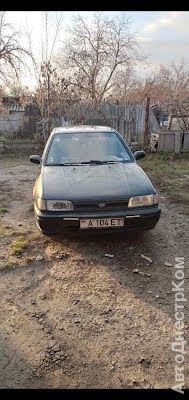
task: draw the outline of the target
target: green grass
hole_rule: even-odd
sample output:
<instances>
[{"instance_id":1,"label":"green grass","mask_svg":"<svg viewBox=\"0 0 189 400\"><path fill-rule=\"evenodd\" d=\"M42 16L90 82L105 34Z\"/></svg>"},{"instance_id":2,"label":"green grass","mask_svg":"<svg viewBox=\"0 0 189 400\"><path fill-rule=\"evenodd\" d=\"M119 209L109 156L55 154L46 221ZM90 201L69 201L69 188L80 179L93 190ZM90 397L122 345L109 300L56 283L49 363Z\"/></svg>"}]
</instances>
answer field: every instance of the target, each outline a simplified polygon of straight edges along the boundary
<instances>
[{"instance_id":1,"label":"green grass","mask_svg":"<svg viewBox=\"0 0 189 400\"><path fill-rule=\"evenodd\" d=\"M33 259L33 257L26 255L22 257L21 262L21 266L24 266L30 263Z\"/></svg>"},{"instance_id":2,"label":"green grass","mask_svg":"<svg viewBox=\"0 0 189 400\"><path fill-rule=\"evenodd\" d=\"M8 210L6 208L2 207L0 207L0 213L4 213L3 214L8 212Z\"/></svg>"},{"instance_id":3,"label":"green grass","mask_svg":"<svg viewBox=\"0 0 189 400\"><path fill-rule=\"evenodd\" d=\"M1 264L0 265L0 270L2 270L12 268L15 263L12 261L6 261L5 263Z\"/></svg>"},{"instance_id":4,"label":"green grass","mask_svg":"<svg viewBox=\"0 0 189 400\"><path fill-rule=\"evenodd\" d=\"M10 250L10 254L13 255L20 255L26 247L28 244L28 240L25 240L25 236L21 235L16 238L18 239L16 239L11 243Z\"/></svg>"},{"instance_id":5,"label":"green grass","mask_svg":"<svg viewBox=\"0 0 189 400\"><path fill-rule=\"evenodd\" d=\"M0 226L0 235L3 236L11 236L15 234L15 231L9 227L7 226Z\"/></svg>"},{"instance_id":6,"label":"green grass","mask_svg":"<svg viewBox=\"0 0 189 400\"><path fill-rule=\"evenodd\" d=\"M167 152L168 153L163 153L147 154L145 158L139 161L138 163L144 170L156 188L166 193L169 198L180 206L185 214L189 214L189 153L181 154L177 156L175 154Z\"/></svg>"},{"instance_id":7,"label":"green grass","mask_svg":"<svg viewBox=\"0 0 189 400\"><path fill-rule=\"evenodd\" d=\"M38 240L40 237L40 233L38 232L33 232L35 233L31 233L29 237L29 242L32 242Z\"/></svg>"},{"instance_id":8,"label":"green grass","mask_svg":"<svg viewBox=\"0 0 189 400\"><path fill-rule=\"evenodd\" d=\"M26 255L22 257L18 260L19 259L14 259L14 255L21 254L19 253L15 253L17 254L13 254L13 258L11 255L10 259L4 262L0 263L0 271L7 269L11 269L13 266L22 267L26 267L31 261L32 263L33 258L32 256ZM17 247L16 251L17 250L22 250Z\"/></svg>"},{"instance_id":9,"label":"green grass","mask_svg":"<svg viewBox=\"0 0 189 400\"><path fill-rule=\"evenodd\" d=\"M3 236L14 236L27 235L31 233L33 232L31 231L23 231L21 232L20 230L16 230L7 225L1 225L0 223L0 235Z\"/></svg>"},{"instance_id":10,"label":"green grass","mask_svg":"<svg viewBox=\"0 0 189 400\"><path fill-rule=\"evenodd\" d=\"M27 247L33 242L35 242L38 238L39 240L39 234L34 232L29 231L27 232L19 232L19 236L11 243L10 248L10 252L9 250L10 255L21 255L26 248ZM23 261L24 259L26 263L30 262L32 259L31 257L26 255L26 256L23 257Z\"/></svg>"},{"instance_id":11,"label":"green grass","mask_svg":"<svg viewBox=\"0 0 189 400\"><path fill-rule=\"evenodd\" d=\"M26 267L33 260L33 256L27 253L25 253L25 249L30 250L30 244L32 248L36 245L36 242L39 238L39 233L29 230L22 230L15 229L8 225L2 224L0 227L0 237L9 237L11 240L11 242L7 249L8 260L0 262L0 270L11 269L15 265L18 267ZM19 255L21 257L18 259L15 257Z\"/></svg>"}]
</instances>

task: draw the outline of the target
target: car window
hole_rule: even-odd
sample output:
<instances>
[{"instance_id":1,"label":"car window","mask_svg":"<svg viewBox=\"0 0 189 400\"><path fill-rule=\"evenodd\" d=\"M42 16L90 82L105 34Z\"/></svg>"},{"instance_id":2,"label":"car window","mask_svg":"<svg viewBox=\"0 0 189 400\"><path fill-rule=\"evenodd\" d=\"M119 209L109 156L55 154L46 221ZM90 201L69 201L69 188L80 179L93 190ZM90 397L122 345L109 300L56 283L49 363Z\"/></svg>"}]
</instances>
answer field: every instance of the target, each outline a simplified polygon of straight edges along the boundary
<instances>
[{"instance_id":1,"label":"car window","mask_svg":"<svg viewBox=\"0 0 189 400\"><path fill-rule=\"evenodd\" d=\"M49 165L65 163L79 163L88 161L92 160L107 161L131 161L131 158L129 154L119 138L114 132L101 132L97 133L85 132L77 132L75 133L60 133L55 135L49 149L48 155L46 160L46 164Z\"/></svg>"}]
</instances>

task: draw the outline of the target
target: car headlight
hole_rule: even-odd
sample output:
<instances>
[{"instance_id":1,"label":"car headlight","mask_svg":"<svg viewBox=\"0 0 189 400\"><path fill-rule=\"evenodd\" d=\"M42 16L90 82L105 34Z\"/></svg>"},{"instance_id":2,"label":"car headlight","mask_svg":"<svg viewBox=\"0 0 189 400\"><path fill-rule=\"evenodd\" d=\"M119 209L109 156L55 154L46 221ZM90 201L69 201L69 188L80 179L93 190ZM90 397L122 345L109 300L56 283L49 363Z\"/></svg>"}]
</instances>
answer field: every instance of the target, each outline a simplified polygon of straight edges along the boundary
<instances>
[{"instance_id":1,"label":"car headlight","mask_svg":"<svg viewBox=\"0 0 189 400\"><path fill-rule=\"evenodd\" d=\"M72 202L71 201L63 200L47 200L46 202L47 206L47 210L50 211L69 211L74 210L74 207Z\"/></svg>"},{"instance_id":2,"label":"car headlight","mask_svg":"<svg viewBox=\"0 0 189 400\"><path fill-rule=\"evenodd\" d=\"M138 196L132 197L129 199L128 206L130 208L144 206L150 206L156 204L158 204L158 197L157 192L155 195L151 194L152 195Z\"/></svg>"}]
</instances>

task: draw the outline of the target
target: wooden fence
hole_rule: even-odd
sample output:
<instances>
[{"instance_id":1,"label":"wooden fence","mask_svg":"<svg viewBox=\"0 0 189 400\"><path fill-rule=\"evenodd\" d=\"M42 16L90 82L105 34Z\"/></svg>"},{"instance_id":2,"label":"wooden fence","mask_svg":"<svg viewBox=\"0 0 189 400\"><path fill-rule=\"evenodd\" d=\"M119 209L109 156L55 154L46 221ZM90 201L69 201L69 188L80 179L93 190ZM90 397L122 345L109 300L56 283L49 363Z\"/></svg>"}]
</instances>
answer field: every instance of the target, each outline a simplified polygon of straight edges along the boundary
<instances>
[{"instance_id":1,"label":"wooden fence","mask_svg":"<svg viewBox=\"0 0 189 400\"><path fill-rule=\"evenodd\" d=\"M74 106L72 110L72 120L71 124L80 124L108 126L113 128L117 130L121 134L129 145L132 140L140 140L144 133L145 125L145 104L132 104L120 105L105 103L98 109L84 105Z\"/></svg>"},{"instance_id":2,"label":"wooden fence","mask_svg":"<svg viewBox=\"0 0 189 400\"><path fill-rule=\"evenodd\" d=\"M17 112L17 119L19 116L19 124L15 124L15 115L11 114L0 116L0 133L4 134L8 132L11 133L18 132L18 134L22 133L25 137L29 136L37 138L41 137L45 131L45 136L48 137L49 131L58 126L66 126L82 124L97 125L103 125L111 127L117 130L122 136L126 142L130 145L132 141L141 142L144 138L144 133L147 131L145 122L146 116L146 103L138 104L130 104L120 105L107 103L103 103L99 109L83 104L74 104L70 110L66 122L62 116L58 117L51 117L44 120L38 114L34 115L27 114L23 112ZM148 129L149 133L159 133L160 128L152 109L149 109ZM23 118L20 120L21 113Z\"/></svg>"},{"instance_id":3,"label":"wooden fence","mask_svg":"<svg viewBox=\"0 0 189 400\"><path fill-rule=\"evenodd\" d=\"M185 133L178 131L165 131L167 132L163 132L159 133L158 147L158 151L162 151L162 150L175 152L177 154L184 151L189 151L189 132L185 132Z\"/></svg>"},{"instance_id":4,"label":"wooden fence","mask_svg":"<svg viewBox=\"0 0 189 400\"><path fill-rule=\"evenodd\" d=\"M82 109L77 109L71 113L75 116L70 122L70 125L79 124L99 125L103 125L111 127L119 132L127 143L129 144L133 141L137 141L139 142L143 140L144 133L145 129L145 122L146 108L145 104L128 104L122 105L108 104L104 104L100 110L91 109L83 107ZM150 108L149 113L149 133L158 133L160 129L159 125L153 112Z\"/></svg>"},{"instance_id":5,"label":"wooden fence","mask_svg":"<svg viewBox=\"0 0 189 400\"><path fill-rule=\"evenodd\" d=\"M128 120L125 118L119 118L113 117L115 118L110 118L105 120L103 119L96 119L84 120L83 124L95 125L102 126L108 126L118 131L124 139L129 145L132 140L138 140L142 137L144 128L140 130L136 131L134 126L135 122L132 119Z\"/></svg>"}]
</instances>

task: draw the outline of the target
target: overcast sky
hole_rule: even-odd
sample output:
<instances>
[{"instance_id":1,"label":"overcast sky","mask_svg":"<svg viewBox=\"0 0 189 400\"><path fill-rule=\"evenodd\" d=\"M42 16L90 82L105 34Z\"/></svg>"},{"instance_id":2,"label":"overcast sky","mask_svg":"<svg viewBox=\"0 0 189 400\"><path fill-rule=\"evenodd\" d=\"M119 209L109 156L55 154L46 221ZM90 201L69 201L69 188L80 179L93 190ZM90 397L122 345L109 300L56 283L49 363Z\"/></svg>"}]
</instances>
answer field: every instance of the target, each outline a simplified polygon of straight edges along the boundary
<instances>
[{"instance_id":1,"label":"overcast sky","mask_svg":"<svg viewBox=\"0 0 189 400\"><path fill-rule=\"evenodd\" d=\"M143 47L145 54L149 56L150 69L152 70L157 68L161 64L167 64L172 60L179 61L183 59L189 62L189 11L133 11L125 12L108 11L101 14L112 16L124 13L131 18L131 23L132 31L135 31ZM41 11L8 11L6 16L7 22L10 22L16 30L21 30L23 33L27 23L29 29L32 33L31 35L33 44L35 48L36 54L40 54L41 42L41 38L44 31L44 20L43 20ZM62 13L63 19L63 28L61 34L60 39L64 40L66 27L71 25L73 16L79 13L79 14L87 16L90 20L94 12L66 11ZM53 32L53 22L60 13L54 12L50 12L50 17L52 21L52 34ZM31 79L28 74L24 81L26 85L31 83ZM23 34L22 39L23 44L25 44L25 39Z\"/></svg>"}]
</instances>

